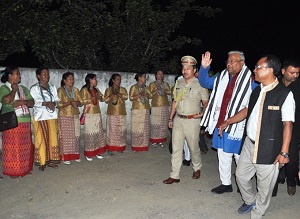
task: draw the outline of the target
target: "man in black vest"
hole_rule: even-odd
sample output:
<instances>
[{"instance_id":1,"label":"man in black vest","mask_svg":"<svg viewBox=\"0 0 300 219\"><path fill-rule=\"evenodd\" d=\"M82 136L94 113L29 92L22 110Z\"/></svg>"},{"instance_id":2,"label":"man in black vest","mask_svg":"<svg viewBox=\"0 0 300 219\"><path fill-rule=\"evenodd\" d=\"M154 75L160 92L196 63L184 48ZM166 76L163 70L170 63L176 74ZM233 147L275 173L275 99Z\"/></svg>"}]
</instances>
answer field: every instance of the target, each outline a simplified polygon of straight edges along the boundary
<instances>
[{"instance_id":1,"label":"man in black vest","mask_svg":"<svg viewBox=\"0 0 300 219\"><path fill-rule=\"evenodd\" d=\"M287 188L287 193L292 197L296 192L296 186L297 182L296 180L298 176L298 164L299 160L298 153L298 147L300 139L300 80L297 78L299 77L300 65L299 61L294 59L286 59L282 65L281 72L282 74L278 77L279 83L283 83L286 87L290 88L293 93L294 98L296 106L295 121L293 125L293 129L291 141L289 148L289 163L280 170L279 177L275 186L273 192L272 196L276 196L278 188L278 182L284 183L285 178L286 176ZM283 177L280 176L283 175Z\"/></svg>"},{"instance_id":2,"label":"man in black vest","mask_svg":"<svg viewBox=\"0 0 300 219\"><path fill-rule=\"evenodd\" d=\"M260 86L256 87L251 94L248 106L243 109L233 116L222 123L219 130L219 134L222 135L222 131L230 124L240 121L246 118L246 123L242 149L237 167L236 174L237 181L244 203L239 207L238 212L244 214L251 211L251 219L261 219L269 205L271 198L273 189L276 183L280 168L289 162L289 147L292 134L292 130L295 114L295 102L292 93L289 88L278 82L277 76L280 71L280 61L276 56L270 55L265 55L257 63L254 70L255 80L261 83ZM253 188L252 179L256 174L257 182L257 189Z\"/></svg>"}]
</instances>

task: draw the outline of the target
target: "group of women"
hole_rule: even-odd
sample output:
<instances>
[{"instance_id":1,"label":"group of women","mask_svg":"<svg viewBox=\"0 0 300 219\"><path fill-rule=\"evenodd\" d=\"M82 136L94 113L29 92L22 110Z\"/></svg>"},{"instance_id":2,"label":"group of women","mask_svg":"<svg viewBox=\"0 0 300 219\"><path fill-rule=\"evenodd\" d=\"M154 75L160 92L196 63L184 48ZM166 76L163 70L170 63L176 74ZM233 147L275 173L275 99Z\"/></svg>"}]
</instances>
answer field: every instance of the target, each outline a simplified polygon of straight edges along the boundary
<instances>
[{"instance_id":1,"label":"group of women","mask_svg":"<svg viewBox=\"0 0 300 219\"><path fill-rule=\"evenodd\" d=\"M86 74L85 83L80 90L74 86L75 81L73 72L67 72L62 75L61 85L58 89L50 82L49 68L41 67L36 70L37 83L29 89L20 84L21 80L20 72L18 67L7 67L0 78L3 84L0 88L0 98L2 105L1 114L14 110L18 119L18 127L11 129L2 132L2 161L3 173L13 178L21 177L31 173L34 164L38 166L39 170L44 171L46 167L57 168L59 163L69 164L73 161L80 162L80 114L79 107L83 107L83 111L85 115L84 132L84 156L90 162L95 157L102 159L102 154L108 151L123 152L126 148L127 133L126 128L126 107L125 102L128 98L132 101L131 118L131 150L136 151L148 151L149 137L153 145L162 144L166 141L167 129L167 120L169 112L169 106L168 95L172 94L169 84L163 81L163 74L161 70L157 71L155 81L146 86L146 73L136 73L136 84L132 85L128 94L126 89L121 86L121 74L113 74L109 81L109 86L103 95L97 87L97 79L95 74ZM100 106L99 101L108 104L107 111L107 124L106 143L105 141ZM31 117L29 108L34 108ZM152 97L151 108L149 101ZM33 127L31 130L31 122Z\"/></svg>"}]
</instances>

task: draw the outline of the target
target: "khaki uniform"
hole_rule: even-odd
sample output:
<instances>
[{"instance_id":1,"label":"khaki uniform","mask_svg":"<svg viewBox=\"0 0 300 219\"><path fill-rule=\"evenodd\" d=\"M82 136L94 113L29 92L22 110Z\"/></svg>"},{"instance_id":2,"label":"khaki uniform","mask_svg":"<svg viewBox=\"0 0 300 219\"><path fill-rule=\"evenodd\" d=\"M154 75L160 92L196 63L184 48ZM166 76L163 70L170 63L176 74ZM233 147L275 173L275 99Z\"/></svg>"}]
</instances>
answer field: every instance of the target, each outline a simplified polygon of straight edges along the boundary
<instances>
[{"instance_id":1,"label":"khaki uniform","mask_svg":"<svg viewBox=\"0 0 300 219\"><path fill-rule=\"evenodd\" d=\"M194 78L187 84L185 82L185 78L178 80L174 88L174 100L176 103L176 113L174 117L172 132L172 141L173 149L171 161L172 165L172 171L169 176L174 179L179 179L179 175L182 162L182 156L184 141L186 139L190 150L192 163L194 172L201 169L202 165L200 153L199 142L200 122L200 118L196 119L192 118L180 118L180 116L191 116L200 113L200 104L201 100L208 101L209 96L208 91L204 88L199 85L198 79Z\"/></svg>"}]
</instances>

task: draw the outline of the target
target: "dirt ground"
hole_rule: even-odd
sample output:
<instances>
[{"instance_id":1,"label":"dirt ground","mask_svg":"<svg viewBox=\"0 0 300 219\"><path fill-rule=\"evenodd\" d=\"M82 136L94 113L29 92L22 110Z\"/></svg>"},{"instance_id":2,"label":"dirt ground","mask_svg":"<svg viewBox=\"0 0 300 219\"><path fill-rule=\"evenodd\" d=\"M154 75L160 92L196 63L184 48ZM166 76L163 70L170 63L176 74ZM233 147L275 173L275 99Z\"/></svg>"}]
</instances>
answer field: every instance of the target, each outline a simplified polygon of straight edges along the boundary
<instances>
[{"instance_id":1,"label":"dirt ground","mask_svg":"<svg viewBox=\"0 0 300 219\"><path fill-rule=\"evenodd\" d=\"M132 152L129 146L124 153L116 153L112 155L105 154L102 160L96 158L91 163L82 157L81 163L71 162L71 165L60 164L58 169L47 168L43 173L35 167L31 175L16 179L5 176L0 181L0 219L20 218L33 219L144 219L179 219L183 218L194 219L235 219L250 218L250 214L240 215L236 211L243 202L233 182L234 192L218 195L211 193L211 189L220 184L218 172L217 152L210 150L202 158L203 165L200 180L192 179L192 167L182 166L180 176L181 182L170 185L166 185L161 182L168 177L171 169L169 149L165 147L150 148L148 152ZM277 197L272 198L269 208L266 213L264 219L300 218L300 186L295 196L291 197L286 193L286 184L280 184Z\"/></svg>"}]
</instances>

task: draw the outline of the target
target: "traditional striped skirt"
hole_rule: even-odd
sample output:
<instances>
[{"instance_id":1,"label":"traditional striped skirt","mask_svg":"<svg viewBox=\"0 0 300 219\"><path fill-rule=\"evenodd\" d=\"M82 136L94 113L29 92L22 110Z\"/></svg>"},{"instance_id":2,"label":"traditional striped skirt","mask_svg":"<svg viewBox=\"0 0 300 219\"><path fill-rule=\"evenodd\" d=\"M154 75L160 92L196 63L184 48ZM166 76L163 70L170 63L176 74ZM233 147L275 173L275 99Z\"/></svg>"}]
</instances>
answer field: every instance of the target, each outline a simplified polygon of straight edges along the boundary
<instances>
[{"instance_id":1,"label":"traditional striped skirt","mask_svg":"<svg viewBox=\"0 0 300 219\"><path fill-rule=\"evenodd\" d=\"M119 151L117 152L124 151L126 148L126 141L127 137L126 126L126 115L107 115L107 149L110 151Z\"/></svg>"},{"instance_id":2,"label":"traditional striped skirt","mask_svg":"<svg viewBox=\"0 0 300 219\"><path fill-rule=\"evenodd\" d=\"M24 176L32 171L33 165L33 149L31 127L31 122L23 122L19 123L18 127L8 130L2 132L2 160L3 174L11 176Z\"/></svg>"},{"instance_id":3,"label":"traditional striped skirt","mask_svg":"<svg viewBox=\"0 0 300 219\"><path fill-rule=\"evenodd\" d=\"M62 116L58 118L59 137L60 147L60 156L61 160L66 161L68 161L80 159L80 127L79 118L78 114L73 116Z\"/></svg>"},{"instance_id":4,"label":"traditional striped skirt","mask_svg":"<svg viewBox=\"0 0 300 219\"><path fill-rule=\"evenodd\" d=\"M169 106L163 106L159 107L152 107L151 109L150 124L151 122L150 142L153 143L162 143L167 141L168 120L169 118Z\"/></svg>"},{"instance_id":5,"label":"traditional striped skirt","mask_svg":"<svg viewBox=\"0 0 300 219\"><path fill-rule=\"evenodd\" d=\"M96 113L98 114L86 114L84 129L84 156L91 157L102 154L106 152L106 146L104 138L104 132L102 122L101 113Z\"/></svg>"},{"instance_id":6,"label":"traditional striped skirt","mask_svg":"<svg viewBox=\"0 0 300 219\"><path fill-rule=\"evenodd\" d=\"M150 131L150 114L149 110L143 109L139 110L132 110L131 115L131 134L132 150L135 151L148 151L148 146Z\"/></svg>"},{"instance_id":7,"label":"traditional striped skirt","mask_svg":"<svg viewBox=\"0 0 300 219\"><path fill-rule=\"evenodd\" d=\"M35 146L34 161L36 165L43 166L47 164L53 163L55 164L60 163L60 157L58 141L58 131L57 120L55 119L49 119L51 120L33 121L35 120L32 121L34 130L34 138Z\"/></svg>"}]
</instances>

